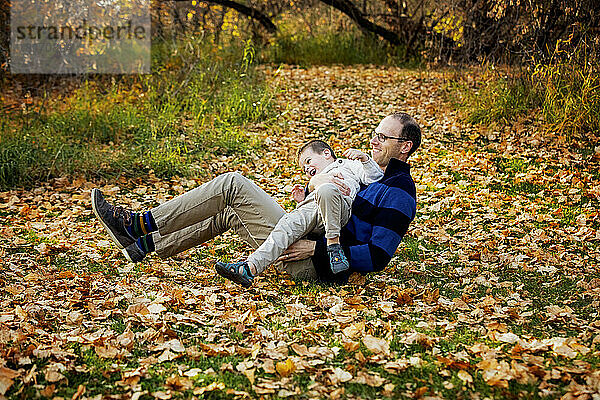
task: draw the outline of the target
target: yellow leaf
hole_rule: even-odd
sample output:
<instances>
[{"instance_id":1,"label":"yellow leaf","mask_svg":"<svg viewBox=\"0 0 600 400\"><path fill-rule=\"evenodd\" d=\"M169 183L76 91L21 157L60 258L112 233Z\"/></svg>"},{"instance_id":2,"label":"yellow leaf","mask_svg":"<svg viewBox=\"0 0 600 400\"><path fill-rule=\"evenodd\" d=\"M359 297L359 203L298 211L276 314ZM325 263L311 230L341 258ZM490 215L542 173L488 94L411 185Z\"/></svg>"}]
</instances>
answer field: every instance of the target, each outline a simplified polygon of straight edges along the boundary
<instances>
[{"instance_id":1,"label":"yellow leaf","mask_svg":"<svg viewBox=\"0 0 600 400\"><path fill-rule=\"evenodd\" d=\"M286 377L288 376L295 371L296 367L292 360L289 358L284 362L278 362L276 365L276 370L282 377Z\"/></svg>"},{"instance_id":2,"label":"yellow leaf","mask_svg":"<svg viewBox=\"0 0 600 400\"><path fill-rule=\"evenodd\" d=\"M242 371L242 374L244 374L252 385L254 385L255 379L255 368L251 368L253 369L247 369Z\"/></svg>"}]
</instances>

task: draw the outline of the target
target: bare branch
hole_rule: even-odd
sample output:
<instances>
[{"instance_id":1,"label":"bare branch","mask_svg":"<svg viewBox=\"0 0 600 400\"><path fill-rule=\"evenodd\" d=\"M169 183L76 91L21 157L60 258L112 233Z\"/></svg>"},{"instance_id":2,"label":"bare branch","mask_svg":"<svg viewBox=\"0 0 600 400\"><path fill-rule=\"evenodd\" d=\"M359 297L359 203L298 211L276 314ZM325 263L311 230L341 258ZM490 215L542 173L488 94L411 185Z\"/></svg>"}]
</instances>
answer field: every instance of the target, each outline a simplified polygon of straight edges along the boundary
<instances>
[{"instance_id":1,"label":"bare branch","mask_svg":"<svg viewBox=\"0 0 600 400\"><path fill-rule=\"evenodd\" d=\"M222 5L222 6L233 9L242 14L252 18L259 22L269 33L276 33L277 29L276 25L272 22L270 18L261 11L259 10L231 0L201 0L207 3ZM179 2L184 1L188 2L191 0L162 0L165 2L170 1L174 1Z\"/></svg>"}]
</instances>

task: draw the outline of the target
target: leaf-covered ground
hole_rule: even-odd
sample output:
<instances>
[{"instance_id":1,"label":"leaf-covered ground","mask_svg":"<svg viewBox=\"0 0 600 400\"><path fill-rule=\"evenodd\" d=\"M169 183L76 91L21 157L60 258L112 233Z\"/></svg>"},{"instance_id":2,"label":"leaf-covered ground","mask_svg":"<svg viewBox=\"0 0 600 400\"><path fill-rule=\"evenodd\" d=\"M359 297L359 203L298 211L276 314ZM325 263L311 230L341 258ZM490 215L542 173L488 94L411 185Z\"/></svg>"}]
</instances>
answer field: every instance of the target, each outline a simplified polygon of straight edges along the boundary
<instances>
[{"instance_id":1,"label":"leaf-covered ground","mask_svg":"<svg viewBox=\"0 0 600 400\"><path fill-rule=\"evenodd\" d=\"M368 148L369 135L383 116L397 110L413 114L424 128L424 144L411 160L418 191L418 214L392 263L383 273L354 277L349 285L337 287L292 282L272 268L251 290L244 290L216 276L211 265L219 258L238 258L249 249L233 236L225 236L166 261L153 256L138 265L128 264L111 243L90 210L89 193L97 184L80 179L58 179L29 191L0 192L0 393L9 398L246 398L520 398L600 399L600 369L599 174L600 149L577 149L528 122L493 128L464 126L444 100L444 73L365 67L314 67L264 71L286 88L277 101L282 115L278 131L264 132L258 124L249 130L264 136L265 150L243 163L224 156L207 162L207 176L196 179L117 181L100 186L110 200L142 211L200 184L209 177L235 168L251 178L289 208L288 189L302 181L294 162L296 146L310 138L328 136L338 150L349 147Z\"/></svg>"}]
</instances>

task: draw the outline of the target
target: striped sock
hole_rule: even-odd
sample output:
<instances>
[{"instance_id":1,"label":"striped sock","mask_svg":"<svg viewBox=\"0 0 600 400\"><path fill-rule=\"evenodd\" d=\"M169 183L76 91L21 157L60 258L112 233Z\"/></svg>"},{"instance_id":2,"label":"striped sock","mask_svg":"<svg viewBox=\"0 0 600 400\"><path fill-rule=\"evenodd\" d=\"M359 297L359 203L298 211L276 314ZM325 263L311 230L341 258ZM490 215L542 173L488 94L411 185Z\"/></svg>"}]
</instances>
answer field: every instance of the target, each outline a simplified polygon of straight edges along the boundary
<instances>
[{"instance_id":1,"label":"striped sock","mask_svg":"<svg viewBox=\"0 0 600 400\"><path fill-rule=\"evenodd\" d=\"M142 213L131 213L132 223L127 229L132 237L137 238L158 230L154 219L150 211L147 211Z\"/></svg>"},{"instance_id":2,"label":"striped sock","mask_svg":"<svg viewBox=\"0 0 600 400\"><path fill-rule=\"evenodd\" d=\"M137 246L146 254L150 253L155 251L155 246L151 234L146 235L142 236L136 241Z\"/></svg>"}]
</instances>

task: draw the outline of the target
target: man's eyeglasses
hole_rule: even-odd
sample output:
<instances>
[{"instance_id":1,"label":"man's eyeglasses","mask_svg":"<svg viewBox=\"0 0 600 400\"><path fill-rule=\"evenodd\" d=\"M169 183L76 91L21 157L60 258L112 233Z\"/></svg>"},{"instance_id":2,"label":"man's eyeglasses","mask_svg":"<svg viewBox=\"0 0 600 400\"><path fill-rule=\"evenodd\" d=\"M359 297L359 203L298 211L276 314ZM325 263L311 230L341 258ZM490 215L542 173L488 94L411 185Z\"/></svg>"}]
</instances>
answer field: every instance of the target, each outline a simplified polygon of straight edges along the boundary
<instances>
[{"instance_id":1,"label":"man's eyeglasses","mask_svg":"<svg viewBox=\"0 0 600 400\"><path fill-rule=\"evenodd\" d=\"M377 138L378 141L382 143L386 141L388 139L394 139L400 141L409 141L409 139L405 138L401 138L384 135L384 134L373 131L372 136L373 137Z\"/></svg>"}]
</instances>

